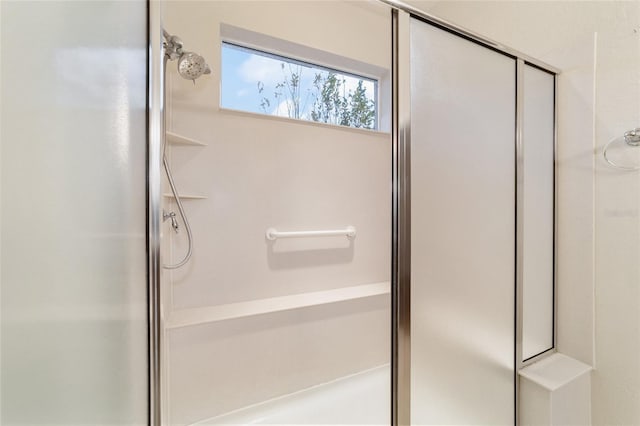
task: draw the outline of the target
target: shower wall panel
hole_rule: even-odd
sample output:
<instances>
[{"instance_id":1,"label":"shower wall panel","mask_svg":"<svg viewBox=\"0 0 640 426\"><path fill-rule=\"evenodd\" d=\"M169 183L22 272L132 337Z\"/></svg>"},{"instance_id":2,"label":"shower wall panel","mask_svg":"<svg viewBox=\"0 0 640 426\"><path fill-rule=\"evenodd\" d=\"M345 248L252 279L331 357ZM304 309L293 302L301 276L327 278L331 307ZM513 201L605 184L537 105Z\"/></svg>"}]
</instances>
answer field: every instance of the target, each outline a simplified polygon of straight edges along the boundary
<instances>
[{"instance_id":1,"label":"shower wall panel","mask_svg":"<svg viewBox=\"0 0 640 426\"><path fill-rule=\"evenodd\" d=\"M516 61L511 58L413 18L411 25L411 299L411 424L459 424L508 425L514 422L515 156L515 137Z\"/></svg>"},{"instance_id":2,"label":"shower wall panel","mask_svg":"<svg viewBox=\"0 0 640 426\"><path fill-rule=\"evenodd\" d=\"M175 179L183 193L201 195L207 199L188 201L186 205L198 234L193 261L186 267L172 272L172 309L185 309L245 301L389 280L390 212L390 137L388 133L357 130L220 109L221 23L359 61L390 70L390 21L388 8L382 5L332 1L285 2L251 2L250 8L234 1L199 2L166 2L165 9L165 27L188 42L188 48L205 56L214 71L211 77L204 77L193 83L178 76L174 67L169 66L168 130L207 143L207 147L170 147ZM347 225L354 225L359 233L353 245L316 240L281 241L267 246L264 236L268 227L285 230L342 228ZM173 238L171 256L178 260L187 247L181 235L172 235L165 230ZM253 73L244 77L283 78L280 69L275 76L258 64L252 64ZM290 22L305 22L305 31Z\"/></svg>"},{"instance_id":3,"label":"shower wall panel","mask_svg":"<svg viewBox=\"0 0 640 426\"><path fill-rule=\"evenodd\" d=\"M48 425L147 424L147 405L146 198L146 91L147 5L145 1L46 2L2 1L1 8L1 208L1 424L6 425Z\"/></svg>"},{"instance_id":4,"label":"shower wall panel","mask_svg":"<svg viewBox=\"0 0 640 426\"><path fill-rule=\"evenodd\" d=\"M184 201L194 234L194 256L186 267L166 274L165 300L166 326L166 370L170 424L182 424L201 420L389 363L390 321L389 299L391 196L391 134L220 109L221 23L231 26L390 70L390 11L379 3L324 1L292 2L246 2L228 1L204 2L166 2L165 29L180 36L188 48L205 56L214 73L199 79L194 83L181 79L169 64L168 130L208 144L204 147L170 146L170 159L179 192L206 197ZM279 230L317 230L342 228L350 225L357 229L356 239L341 238L266 241L265 230L273 226ZM166 251L177 260L187 247L181 234L172 235L166 224ZM298 297L309 297L309 304L257 314L276 302L288 303ZM254 65L251 69L257 73L269 71ZM381 416L380 423L387 423L390 416ZM375 289L366 295L360 293L363 289ZM175 326L184 319L189 325ZM222 312L232 313L221 319Z\"/></svg>"}]
</instances>

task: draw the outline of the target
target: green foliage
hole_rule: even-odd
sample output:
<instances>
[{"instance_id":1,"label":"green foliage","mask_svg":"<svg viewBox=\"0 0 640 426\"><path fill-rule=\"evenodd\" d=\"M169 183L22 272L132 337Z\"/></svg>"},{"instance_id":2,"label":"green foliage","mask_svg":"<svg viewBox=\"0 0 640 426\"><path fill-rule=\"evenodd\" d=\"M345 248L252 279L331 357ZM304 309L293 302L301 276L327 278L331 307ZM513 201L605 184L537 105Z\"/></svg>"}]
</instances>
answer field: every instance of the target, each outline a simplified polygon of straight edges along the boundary
<instances>
[{"instance_id":1,"label":"green foliage","mask_svg":"<svg viewBox=\"0 0 640 426\"><path fill-rule=\"evenodd\" d=\"M301 83L303 70L303 66L282 62L281 67L283 78L280 82L276 84L274 94L275 105L284 104L287 111L287 116L291 118L302 118L301 115L305 108L311 94L309 92L303 102L301 98ZM268 114L271 107L271 102L269 98L262 96L260 106L263 111ZM258 81L258 91L260 95L264 92L264 84Z\"/></svg>"},{"instance_id":2,"label":"green foliage","mask_svg":"<svg viewBox=\"0 0 640 426\"><path fill-rule=\"evenodd\" d=\"M321 73L316 73L313 82L313 88L308 89L304 101L301 98L301 83L303 75L303 66L283 63L280 64L283 72L283 79L276 84L273 97L276 105L284 105L289 118L305 118L313 121L360 128L374 129L375 125L375 102L367 98L367 94L363 79L359 80L356 88L347 92L346 80L333 72ZM261 109L268 114L272 104L268 97L263 96L260 105ZM265 91L263 82L258 82L258 91L260 95ZM310 112L305 113L309 99L313 99ZM302 117L303 113L308 116Z\"/></svg>"},{"instance_id":3,"label":"green foliage","mask_svg":"<svg viewBox=\"0 0 640 426\"><path fill-rule=\"evenodd\" d=\"M375 121L375 104L373 100L367 99L366 92L366 88L363 87L363 81L360 80L354 93L349 95L350 126L361 128L373 128Z\"/></svg>"}]
</instances>

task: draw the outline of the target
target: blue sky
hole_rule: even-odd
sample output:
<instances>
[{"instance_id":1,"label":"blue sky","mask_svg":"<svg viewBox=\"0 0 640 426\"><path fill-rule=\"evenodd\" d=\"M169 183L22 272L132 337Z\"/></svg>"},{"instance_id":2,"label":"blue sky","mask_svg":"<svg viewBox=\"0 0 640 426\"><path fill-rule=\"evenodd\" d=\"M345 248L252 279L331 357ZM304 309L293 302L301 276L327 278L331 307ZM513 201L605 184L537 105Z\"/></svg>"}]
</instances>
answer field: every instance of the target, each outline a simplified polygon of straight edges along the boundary
<instances>
[{"instance_id":1,"label":"blue sky","mask_svg":"<svg viewBox=\"0 0 640 426\"><path fill-rule=\"evenodd\" d=\"M252 82L248 81L241 75L240 70L242 66L249 58L248 52L237 49L223 43L222 50L222 77L221 106L226 108L256 112L262 112L260 105L260 100L261 96L258 93L257 82Z\"/></svg>"},{"instance_id":2,"label":"blue sky","mask_svg":"<svg viewBox=\"0 0 640 426\"><path fill-rule=\"evenodd\" d=\"M281 97L281 104L274 96L275 86L285 78L286 73L282 69L282 60L269 55L259 55L250 50L223 43L222 48L222 78L221 107L258 113L265 113L261 106L262 97L267 97L271 103L267 109L266 113L276 115L287 116L286 105ZM302 114L303 118L309 115L314 101L314 96L312 95L314 78L317 73L328 73L323 69L294 63L290 65L285 63L286 68L290 66L297 70L301 70L301 96L303 109ZM346 92L355 88L359 79L348 75L344 75ZM375 92L375 82L365 79L365 86L368 95L372 100ZM258 81L265 85L261 95L258 89Z\"/></svg>"}]
</instances>

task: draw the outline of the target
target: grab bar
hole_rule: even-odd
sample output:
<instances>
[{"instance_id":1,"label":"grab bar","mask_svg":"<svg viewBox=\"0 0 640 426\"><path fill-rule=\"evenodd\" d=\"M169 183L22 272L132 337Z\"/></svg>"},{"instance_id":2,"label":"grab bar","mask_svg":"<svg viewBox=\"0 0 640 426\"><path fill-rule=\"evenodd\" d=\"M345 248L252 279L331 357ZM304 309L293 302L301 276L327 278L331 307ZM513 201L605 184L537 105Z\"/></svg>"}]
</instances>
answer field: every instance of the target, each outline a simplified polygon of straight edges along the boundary
<instances>
[{"instance_id":1,"label":"grab bar","mask_svg":"<svg viewBox=\"0 0 640 426\"><path fill-rule=\"evenodd\" d=\"M315 237L345 236L349 239L355 238L356 234L356 228L352 226L348 226L344 229L332 230L304 231L279 231L274 228L268 228L265 233L267 240L273 241L280 238L292 238Z\"/></svg>"}]
</instances>

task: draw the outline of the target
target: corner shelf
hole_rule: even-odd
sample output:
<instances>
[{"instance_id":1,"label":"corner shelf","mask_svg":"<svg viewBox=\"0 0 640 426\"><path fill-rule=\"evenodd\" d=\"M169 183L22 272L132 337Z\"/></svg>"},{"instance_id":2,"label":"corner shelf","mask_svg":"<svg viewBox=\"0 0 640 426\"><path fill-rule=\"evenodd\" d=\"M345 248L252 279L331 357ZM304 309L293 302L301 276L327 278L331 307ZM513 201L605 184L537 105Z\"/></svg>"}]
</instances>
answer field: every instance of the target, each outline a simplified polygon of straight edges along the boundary
<instances>
[{"instance_id":1,"label":"corner shelf","mask_svg":"<svg viewBox=\"0 0 640 426\"><path fill-rule=\"evenodd\" d=\"M197 146L204 147L208 144L193 139L182 136L172 132L166 131L166 139L168 143L174 145L193 146Z\"/></svg>"}]
</instances>

